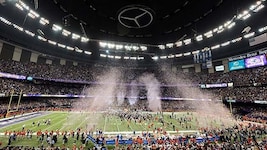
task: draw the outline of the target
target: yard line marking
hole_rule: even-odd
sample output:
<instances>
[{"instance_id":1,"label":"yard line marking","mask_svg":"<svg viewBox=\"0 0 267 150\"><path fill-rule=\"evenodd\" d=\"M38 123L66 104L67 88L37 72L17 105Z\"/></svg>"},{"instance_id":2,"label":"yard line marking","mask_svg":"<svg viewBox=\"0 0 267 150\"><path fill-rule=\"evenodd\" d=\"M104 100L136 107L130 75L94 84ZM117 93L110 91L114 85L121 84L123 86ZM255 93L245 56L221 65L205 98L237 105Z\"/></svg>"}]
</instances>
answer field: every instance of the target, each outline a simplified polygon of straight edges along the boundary
<instances>
[{"instance_id":1,"label":"yard line marking","mask_svg":"<svg viewBox=\"0 0 267 150\"><path fill-rule=\"evenodd\" d=\"M107 115L105 117L104 127L103 128L103 132L105 132L106 127Z\"/></svg>"},{"instance_id":2,"label":"yard line marking","mask_svg":"<svg viewBox=\"0 0 267 150\"><path fill-rule=\"evenodd\" d=\"M120 131L118 126L117 119L118 118L115 118L117 129L118 133Z\"/></svg>"},{"instance_id":3,"label":"yard line marking","mask_svg":"<svg viewBox=\"0 0 267 150\"><path fill-rule=\"evenodd\" d=\"M32 127L32 121L34 121L41 118L47 117L49 115L53 116L55 114L53 114L49 113L51 114L46 114L42 116L36 118L32 118L28 120L25 120L21 122L17 123L17 125L22 124L21 126L14 127L11 129L8 130L14 130L15 131L23 129L22 128L23 122L26 126L26 129L28 127ZM3 129L10 128L7 126L5 127L3 127Z\"/></svg>"},{"instance_id":4,"label":"yard line marking","mask_svg":"<svg viewBox=\"0 0 267 150\"><path fill-rule=\"evenodd\" d=\"M49 129L50 128L51 128L57 125L58 124L59 124L67 119L66 116L65 118L61 120L56 123L51 124L49 127L43 129L44 131ZM61 118L62 116L58 117L56 118ZM54 118L54 120L55 120L55 119Z\"/></svg>"}]
</instances>

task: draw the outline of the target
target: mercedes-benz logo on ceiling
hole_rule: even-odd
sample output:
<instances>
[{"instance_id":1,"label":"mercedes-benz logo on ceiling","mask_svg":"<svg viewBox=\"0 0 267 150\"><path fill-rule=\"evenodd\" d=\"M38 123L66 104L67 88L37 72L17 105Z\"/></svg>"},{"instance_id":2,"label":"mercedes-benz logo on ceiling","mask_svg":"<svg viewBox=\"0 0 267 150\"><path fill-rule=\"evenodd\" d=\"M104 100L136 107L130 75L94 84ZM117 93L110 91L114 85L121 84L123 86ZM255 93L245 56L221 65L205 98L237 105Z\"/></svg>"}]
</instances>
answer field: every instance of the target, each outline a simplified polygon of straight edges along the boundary
<instances>
[{"instance_id":1,"label":"mercedes-benz logo on ceiling","mask_svg":"<svg viewBox=\"0 0 267 150\"><path fill-rule=\"evenodd\" d=\"M124 26L128 28L143 28L148 26L152 23L153 19L153 11L145 6L133 5L134 6L129 6L125 7L119 12L118 17L119 22Z\"/></svg>"}]
</instances>

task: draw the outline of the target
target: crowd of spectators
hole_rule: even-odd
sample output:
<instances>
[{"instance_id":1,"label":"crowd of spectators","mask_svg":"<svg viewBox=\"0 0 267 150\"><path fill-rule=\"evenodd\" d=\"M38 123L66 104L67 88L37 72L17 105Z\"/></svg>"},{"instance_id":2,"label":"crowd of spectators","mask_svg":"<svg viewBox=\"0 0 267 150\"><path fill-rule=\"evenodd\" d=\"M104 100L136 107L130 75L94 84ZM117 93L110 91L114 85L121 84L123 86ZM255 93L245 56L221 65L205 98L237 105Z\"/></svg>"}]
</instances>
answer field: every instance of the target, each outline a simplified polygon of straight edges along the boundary
<instances>
[{"instance_id":1,"label":"crowd of spectators","mask_svg":"<svg viewBox=\"0 0 267 150\"><path fill-rule=\"evenodd\" d=\"M73 95L78 95L80 94L83 87L82 85L76 85L60 83L55 83L51 84L51 82L39 82L39 83L27 81L25 80L17 80L4 78L0 78L0 93L3 93L8 96L9 95L13 94L11 93L18 95L19 93L20 95L21 89L23 94L35 95L39 94L50 95L68 95L66 94Z\"/></svg>"},{"instance_id":2,"label":"crowd of spectators","mask_svg":"<svg viewBox=\"0 0 267 150\"><path fill-rule=\"evenodd\" d=\"M17 99L11 101L11 102L9 107L9 101L5 100L0 100L0 118L8 117L12 116L21 115L25 113L35 112L40 111L58 111L56 110L64 111L68 111L72 108L72 104L78 99L50 98L38 98L33 99L29 98L30 99L24 99L19 102ZM9 115L6 113L9 112Z\"/></svg>"},{"instance_id":3,"label":"crowd of spectators","mask_svg":"<svg viewBox=\"0 0 267 150\"><path fill-rule=\"evenodd\" d=\"M61 66L56 65L40 64L29 62L20 62L8 60L4 60L0 59L0 72L4 72L9 73L22 75L35 77L47 79L62 79L67 80L86 81L90 82L95 80L98 74L103 73L107 70L107 67L96 65L88 65L86 64L82 65L80 64L76 66L70 65L59 65ZM222 83L233 82L237 85L250 85L254 83L267 83L265 76L267 75L267 67L257 67L259 68L248 69L228 72L226 73L219 72L211 73L200 73L188 72L190 73L177 72L177 75L184 76L188 78L195 83ZM124 70L127 77L131 79L138 75L148 71L152 73L159 73L160 71L155 68L147 69L132 68L133 71L130 71L131 75L126 73L129 72L129 68L119 68L120 70Z\"/></svg>"},{"instance_id":4,"label":"crowd of spectators","mask_svg":"<svg viewBox=\"0 0 267 150\"><path fill-rule=\"evenodd\" d=\"M80 65L76 66L60 65L61 66L56 65L38 64L30 62L20 62L0 59L0 72L29 76L35 78L39 78L32 81L2 78L0 78L0 93L8 96L13 92L18 95L22 89L23 94L34 94L57 95L80 95L85 87L90 87L90 84L70 83L70 81L82 81L91 83L95 82L99 74L105 74L107 68L102 66L92 65ZM249 102L257 100L267 100L266 83L267 67L259 67L257 68L234 71L225 73L221 72L209 73L195 73L191 72L189 73L175 72L176 76L180 78L185 78L193 83L197 83L195 88L199 88L197 84L232 83L233 83L233 88L211 88L207 90L203 90L204 92L211 93L219 99L232 99L240 101ZM145 72L155 74L155 76L161 83L167 85L161 79L162 71L159 71L154 68L148 70L120 68L123 75L122 76L124 82L129 83ZM161 88L161 95L165 97L172 96L171 94L175 90L170 87ZM175 97L185 98L183 94L176 91ZM140 92L142 96L146 96L146 89L143 88ZM50 81L52 79L60 79L61 82ZM180 87L181 90L183 87Z\"/></svg>"},{"instance_id":5,"label":"crowd of spectators","mask_svg":"<svg viewBox=\"0 0 267 150\"><path fill-rule=\"evenodd\" d=\"M221 98L219 99L226 100L235 100L239 102L254 102L255 100L258 101L266 101L267 99L267 88L266 86L254 87L256 86L251 86L249 87L243 87L227 88L223 88L209 89L209 92L211 92L215 95L221 96Z\"/></svg>"}]
</instances>

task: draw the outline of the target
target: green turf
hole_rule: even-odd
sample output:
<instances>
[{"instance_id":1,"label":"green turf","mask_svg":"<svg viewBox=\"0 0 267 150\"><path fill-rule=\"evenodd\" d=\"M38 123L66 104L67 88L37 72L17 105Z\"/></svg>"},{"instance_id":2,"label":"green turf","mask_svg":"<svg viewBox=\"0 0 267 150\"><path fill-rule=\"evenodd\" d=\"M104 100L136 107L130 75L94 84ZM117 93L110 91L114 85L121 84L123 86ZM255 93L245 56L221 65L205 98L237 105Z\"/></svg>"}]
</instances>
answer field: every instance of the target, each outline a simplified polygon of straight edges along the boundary
<instances>
[{"instance_id":1,"label":"green turf","mask_svg":"<svg viewBox=\"0 0 267 150\"><path fill-rule=\"evenodd\" d=\"M78 128L90 130L91 129L95 129L93 130L100 129L106 132L110 132L133 131L147 131L147 130L151 131L155 128L162 127L162 123L155 119L148 121L136 122L132 121L130 122L124 119L122 120L116 116L112 116L106 117L102 114L98 113L97 114L89 113L79 113L57 112L50 112L49 114L38 117L31 119L12 125L6 127L0 128L0 133L7 131L20 131L24 124L26 129L29 129L35 132L39 130L43 131L48 130L48 131L55 130L65 131L74 130ZM170 118L171 114L164 114L163 117L165 124L163 127L168 131L173 131L173 124L177 130L196 130L198 129L196 121L195 117L197 117L195 113L189 115L185 112L178 112L180 113L175 113L175 117L171 117ZM178 118L185 117L183 116L188 116L193 118L191 122L187 123L188 129L185 124L179 124ZM47 125L43 123L43 120L48 120L49 118L51 121L51 125ZM162 115L157 114L153 114L153 118L158 118ZM40 126L36 126L38 122L40 122ZM153 124L153 127L149 126L149 125ZM35 122L35 125L32 124Z\"/></svg>"},{"instance_id":2,"label":"green turf","mask_svg":"<svg viewBox=\"0 0 267 150\"><path fill-rule=\"evenodd\" d=\"M96 129L100 129L104 132L118 132L127 131L132 133L134 131L151 131L157 128L161 127L167 131L173 131L173 124L178 131L185 130L198 130L197 121L197 113L176 112L171 118L171 113L164 113L164 115L157 114L153 114L153 119L148 121L136 122L132 121L130 122L124 119L122 120L116 116L110 116L108 117L100 113L80 113L58 112L49 112L48 114L38 117L34 118L12 125L6 127L0 128L0 133L4 133L6 131L21 131L23 125L25 125L25 129L29 129L35 132L39 130L43 131L47 130L50 131L54 131L58 130L62 132L65 131L75 130L80 127L83 131L92 129L94 132ZM22 139L12 142L12 145L19 145L40 146L37 139L34 135L32 139ZM180 124L178 119L185 117L191 117L192 121L186 124L192 127L187 129L185 124ZM3 143L2 146L7 146L8 137L1 136L0 141ZM59 142L57 142L56 146L62 146L62 137L60 134L59 138ZM164 126L155 118L159 118L163 117L165 123ZM51 125L47 125L43 123L43 120L47 120L51 118ZM71 147L74 141L71 137L67 145L67 146ZM77 145L81 144L81 141L76 141ZM40 122L40 126L36 126L38 122ZM153 127L149 126L153 123ZM32 123L35 122L35 125Z\"/></svg>"}]
</instances>

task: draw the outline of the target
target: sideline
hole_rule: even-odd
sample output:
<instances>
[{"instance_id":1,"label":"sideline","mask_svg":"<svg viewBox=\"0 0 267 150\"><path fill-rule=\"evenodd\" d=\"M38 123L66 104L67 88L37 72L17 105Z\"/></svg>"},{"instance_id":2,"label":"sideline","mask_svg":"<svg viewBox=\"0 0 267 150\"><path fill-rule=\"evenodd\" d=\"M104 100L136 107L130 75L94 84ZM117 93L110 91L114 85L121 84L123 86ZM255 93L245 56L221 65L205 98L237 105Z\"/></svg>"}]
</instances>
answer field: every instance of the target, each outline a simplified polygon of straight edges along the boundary
<instances>
[{"instance_id":1,"label":"sideline","mask_svg":"<svg viewBox=\"0 0 267 150\"><path fill-rule=\"evenodd\" d=\"M48 115L50 113L46 112L41 112L41 111L39 112L26 113L24 114L18 115L6 118L4 118L0 119L0 128L1 128L17 123L25 121L36 117L44 115Z\"/></svg>"}]
</instances>

